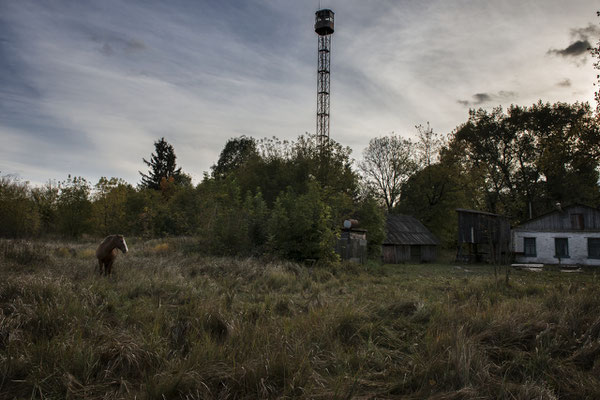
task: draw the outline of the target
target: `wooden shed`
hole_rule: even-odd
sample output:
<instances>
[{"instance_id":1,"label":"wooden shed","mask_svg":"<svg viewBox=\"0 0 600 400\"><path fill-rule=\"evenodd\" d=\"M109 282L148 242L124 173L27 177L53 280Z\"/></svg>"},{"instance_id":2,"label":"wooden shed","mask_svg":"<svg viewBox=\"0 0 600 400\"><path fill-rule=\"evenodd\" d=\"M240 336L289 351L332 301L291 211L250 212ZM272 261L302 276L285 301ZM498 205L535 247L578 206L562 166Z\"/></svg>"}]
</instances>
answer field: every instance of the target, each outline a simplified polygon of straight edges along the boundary
<instances>
[{"instance_id":1,"label":"wooden shed","mask_svg":"<svg viewBox=\"0 0 600 400\"><path fill-rule=\"evenodd\" d=\"M439 244L439 240L419 221L414 217L406 215L393 215L391 214L387 216L386 225L386 238L382 245L383 263L395 264L407 262L428 262L435 261Z\"/></svg>"},{"instance_id":2,"label":"wooden shed","mask_svg":"<svg viewBox=\"0 0 600 400\"><path fill-rule=\"evenodd\" d=\"M474 210L462 209L457 209L458 219L458 244L456 260L463 262L480 262L507 263L510 258L510 223L506 217L498 214Z\"/></svg>"}]
</instances>

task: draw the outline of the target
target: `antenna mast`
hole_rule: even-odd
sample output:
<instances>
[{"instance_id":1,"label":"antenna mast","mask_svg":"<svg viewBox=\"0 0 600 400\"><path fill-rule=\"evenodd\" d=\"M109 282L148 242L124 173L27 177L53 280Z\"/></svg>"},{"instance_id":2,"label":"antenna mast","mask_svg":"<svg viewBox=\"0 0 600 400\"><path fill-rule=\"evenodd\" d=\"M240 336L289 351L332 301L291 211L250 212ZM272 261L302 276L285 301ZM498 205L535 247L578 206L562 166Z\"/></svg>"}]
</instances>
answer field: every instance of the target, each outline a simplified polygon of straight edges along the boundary
<instances>
[{"instance_id":1,"label":"antenna mast","mask_svg":"<svg viewBox=\"0 0 600 400\"><path fill-rule=\"evenodd\" d=\"M317 110L316 135L320 153L324 155L329 139L330 94L330 67L331 37L334 31L334 12L329 9L321 9L316 12L315 25L315 31L318 35L318 73L317 96Z\"/></svg>"}]
</instances>

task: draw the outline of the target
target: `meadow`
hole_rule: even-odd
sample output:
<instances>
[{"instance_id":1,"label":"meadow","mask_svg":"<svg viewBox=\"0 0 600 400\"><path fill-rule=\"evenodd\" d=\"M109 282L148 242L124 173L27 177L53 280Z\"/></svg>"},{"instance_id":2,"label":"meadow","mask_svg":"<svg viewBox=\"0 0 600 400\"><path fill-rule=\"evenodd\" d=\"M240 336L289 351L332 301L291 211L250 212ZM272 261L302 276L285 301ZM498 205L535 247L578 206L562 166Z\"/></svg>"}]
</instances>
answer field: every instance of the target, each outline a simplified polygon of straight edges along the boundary
<instances>
[{"instance_id":1,"label":"meadow","mask_svg":"<svg viewBox=\"0 0 600 400\"><path fill-rule=\"evenodd\" d=\"M572 274L550 269L541 272L511 271L508 286L503 273L495 277L493 266L452 264L390 265L306 265L272 259L210 257L204 254L193 237L159 240L128 239L130 252L117 258L113 276L107 278L94 274L96 241L0 241L0 399L70 399L252 399L261 398L360 399L393 398L420 399L600 399L600 282L594 269Z\"/></svg>"}]
</instances>

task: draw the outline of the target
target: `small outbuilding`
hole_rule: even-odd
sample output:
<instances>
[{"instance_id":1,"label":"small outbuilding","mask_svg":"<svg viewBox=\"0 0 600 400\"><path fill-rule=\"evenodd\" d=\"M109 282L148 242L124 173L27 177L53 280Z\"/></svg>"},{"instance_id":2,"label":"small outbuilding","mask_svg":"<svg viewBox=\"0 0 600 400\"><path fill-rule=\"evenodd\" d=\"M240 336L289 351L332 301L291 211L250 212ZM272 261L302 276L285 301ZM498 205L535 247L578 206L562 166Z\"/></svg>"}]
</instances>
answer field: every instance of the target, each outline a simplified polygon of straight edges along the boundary
<instances>
[{"instance_id":1,"label":"small outbuilding","mask_svg":"<svg viewBox=\"0 0 600 400\"><path fill-rule=\"evenodd\" d=\"M507 263L510 258L510 224L507 217L501 215L477 210L457 209L458 221L458 227L457 250L456 260L462 262L474 262Z\"/></svg>"},{"instance_id":2,"label":"small outbuilding","mask_svg":"<svg viewBox=\"0 0 600 400\"><path fill-rule=\"evenodd\" d=\"M386 222L386 238L382 245L383 263L394 264L409 262L415 262L415 263L435 261L438 252L439 240L418 220L412 216L395 214L388 214Z\"/></svg>"},{"instance_id":3,"label":"small outbuilding","mask_svg":"<svg viewBox=\"0 0 600 400\"><path fill-rule=\"evenodd\" d=\"M559 204L557 209L527 221L513 228L511 233L512 237L512 248L516 263L525 263L583 265L589 265L600 266L600 210L581 204L575 204L562 208Z\"/></svg>"},{"instance_id":4,"label":"small outbuilding","mask_svg":"<svg viewBox=\"0 0 600 400\"><path fill-rule=\"evenodd\" d=\"M358 221L354 219L349 219L344 221L340 236L340 237L337 241L335 250L342 260L363 264L367 258L367 230L360 228L360 225Z\"/></svg>"}]
</instances>

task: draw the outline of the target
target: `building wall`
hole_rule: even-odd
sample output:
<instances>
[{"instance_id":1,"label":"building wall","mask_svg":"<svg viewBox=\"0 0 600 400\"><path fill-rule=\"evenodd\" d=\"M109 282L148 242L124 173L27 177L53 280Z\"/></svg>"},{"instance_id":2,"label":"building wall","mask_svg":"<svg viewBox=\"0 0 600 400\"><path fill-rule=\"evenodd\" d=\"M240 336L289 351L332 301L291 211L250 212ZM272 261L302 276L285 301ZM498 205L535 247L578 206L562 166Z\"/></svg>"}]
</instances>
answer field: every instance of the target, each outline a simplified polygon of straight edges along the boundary
<instances>
[{"instance_id":1,"label":"building wall","mask_svg":"<svg viewBox=\"0 0 600 400\"><path fill-rule=\"evenodd\" d=\"M437 246L422 246L421 249L421 261L424 262L432 262L436 260L437 256Z\"/></svg>"},{"instance_id":2,"label":"building wall","mask_svg":"<svg viewBox=\"0 0 600 400\"><path fill-rule=\"evenodd\" d=\"M408 262L428 262L435 261L437 254L437 246L417 245L394 245L384 244L382 247L383 262L389 264L396 264Z\"/></svg>"},{"instance_id":3,"label":"building wall","mask_svg":"<svg viewBox=\"0 0 600 400\"><path fill-rule=\"evenodd\" d=\"M571 231L565 232L542 232L523 230L512 230L512 244L515 255L515 261L519 263L531 263L558 264L559 260L555 256L555 238L568 238L569 258L561 259L561 264L576 264L600 266L600 259L592 259L588 258L588 238L600 238L600 232L575 232ZM527 257L523 255L524 251L524 237L532 237L536 238L536 257Z\"/></svg>"},{"instance_id":4,"label":"building wall","mask_svg":"<svg viewBox=\"0 0 600 400\"><path fill-rule=\"evenodd\" d=\"M347 260L352 262L361 263L365 263L367 259L367 240L365 239L342 237L336 242L335 250L342 260Z\"/></svg>"},{"instance_id":5,"label":"building wall","mask_svg":"<svg viewBox=\"0 0 600 400\"><path fill-rule=\"evenodd\" d=\"M508 242L510 235L510 225L507 219L502 216L483 212L471 211L457 210L458 216L458 239L459 243L489 244L490 242L497 243L504 242L507 250L508 248Z\"/></svg>"}]
</instances>

